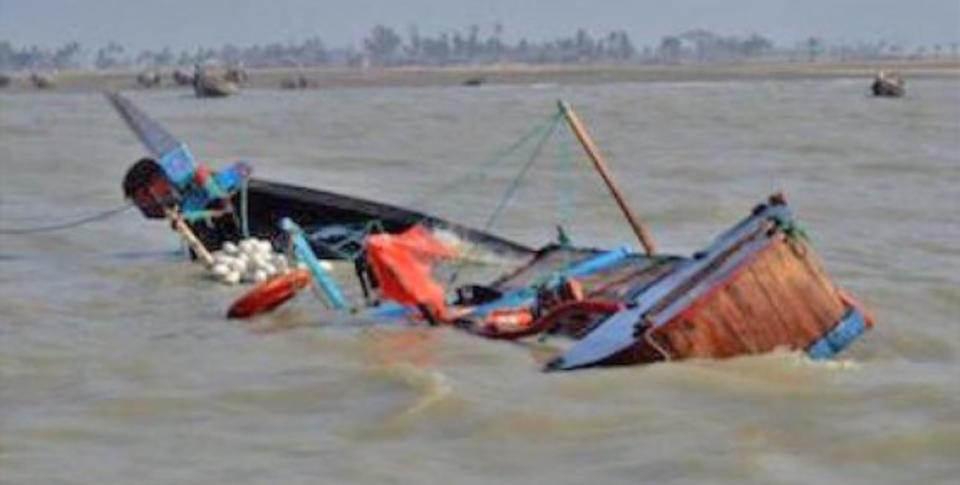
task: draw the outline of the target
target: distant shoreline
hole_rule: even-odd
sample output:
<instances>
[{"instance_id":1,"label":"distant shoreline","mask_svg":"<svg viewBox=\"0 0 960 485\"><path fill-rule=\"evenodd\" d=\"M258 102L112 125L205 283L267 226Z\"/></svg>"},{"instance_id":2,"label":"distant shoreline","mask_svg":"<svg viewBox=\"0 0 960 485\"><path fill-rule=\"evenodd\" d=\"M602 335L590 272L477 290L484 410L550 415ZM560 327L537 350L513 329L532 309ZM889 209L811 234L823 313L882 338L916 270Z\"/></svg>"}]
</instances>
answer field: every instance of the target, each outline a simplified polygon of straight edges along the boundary
<instances>
[{"instance_id":1,"label":"distant shoreline","mask_svg":"<svg viewBox=\"0 0 960 485\"><path fill-rule=\"evenodd\" d=\"M672 82L754 80L784 80L861 78L866 82L880 69L899 71L907 80L919 78L960 78L960 60L938 60L869 62L693 64L679 65L528 65L516 64L506 65L427 67L418 66L383 68L307 68L251 69L249 83L244 87L256 89L280 89L283 80L303 76L310 84L310 88L458 86L472 81L476 84L502 85L519 84L560 84L564 85L641 82ZM0 93L29 91L46 92L90 92L114 90L190 89L174 85L169 75L173 68L163 69L164 78L161 87L143 88L136 83L137 71L65 71L56 74L56 87L49 90L37 90L30 85L27 72L16 75L10 86L0 89Z\"/></svg>"}]
</instances>

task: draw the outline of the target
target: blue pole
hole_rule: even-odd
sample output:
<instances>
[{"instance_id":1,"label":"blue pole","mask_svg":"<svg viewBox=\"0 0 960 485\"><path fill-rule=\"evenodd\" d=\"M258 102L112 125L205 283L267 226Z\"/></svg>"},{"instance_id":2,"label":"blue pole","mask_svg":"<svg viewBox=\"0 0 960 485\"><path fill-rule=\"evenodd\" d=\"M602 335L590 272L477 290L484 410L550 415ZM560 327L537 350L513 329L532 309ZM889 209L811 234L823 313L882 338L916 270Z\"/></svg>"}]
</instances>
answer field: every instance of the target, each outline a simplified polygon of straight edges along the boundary
<instances>
[{"instance_id":1,"label":"blue pole","mask_svg":"<svg viewBox=\"0 0 960 485\"><path fill-rule=\"evenodd\" d=\"M338 310L346 310L349 306L338 285L330 273L322 267L320 263L303 234L302 230L298 225L288 218L283 218L280 223L281 228L287 233L292 241L296 258L306 264L313 275L316 282L332 308Z\"/></svg>"}]
</instances>

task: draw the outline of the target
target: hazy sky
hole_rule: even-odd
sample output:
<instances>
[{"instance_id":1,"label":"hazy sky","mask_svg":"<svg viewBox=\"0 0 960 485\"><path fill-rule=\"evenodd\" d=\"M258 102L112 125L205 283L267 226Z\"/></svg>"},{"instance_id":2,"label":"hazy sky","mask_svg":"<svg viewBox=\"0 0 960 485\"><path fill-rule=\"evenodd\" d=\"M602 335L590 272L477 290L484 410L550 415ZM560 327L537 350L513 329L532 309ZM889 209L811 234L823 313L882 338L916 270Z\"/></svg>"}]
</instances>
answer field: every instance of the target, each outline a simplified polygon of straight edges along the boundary
<instances>
[{"instance_id":1,"label":"hazy sky","mask_svg":"<svg viewBox=\"0 0 960 485\"><path fill-rule=\"evenodd\" d=\"M852 42L885 39L910 45L960 42L960 0L258 0L0 0L0 38L20 46L35 44L49 48L76 39L88 47L98 47L112 40L134 49L171 47L177 50L233 43L246 46L252 43L298 41L317 34L331 46L356 45L377 22L392 26L405 35L409 26L416 24L422 33L431 35L450 28L462 29L477 23L486 34L497 21L504 26L506 38L513 40L521 36L538 40L571 33L580 26L598 34L614 29L626 29L637 45L656 44L660 37L692 28L704 28L727 34L759 33L772 38L776 43L790 45L813 34L830 40Z\"/></svg>"}]
</instances>

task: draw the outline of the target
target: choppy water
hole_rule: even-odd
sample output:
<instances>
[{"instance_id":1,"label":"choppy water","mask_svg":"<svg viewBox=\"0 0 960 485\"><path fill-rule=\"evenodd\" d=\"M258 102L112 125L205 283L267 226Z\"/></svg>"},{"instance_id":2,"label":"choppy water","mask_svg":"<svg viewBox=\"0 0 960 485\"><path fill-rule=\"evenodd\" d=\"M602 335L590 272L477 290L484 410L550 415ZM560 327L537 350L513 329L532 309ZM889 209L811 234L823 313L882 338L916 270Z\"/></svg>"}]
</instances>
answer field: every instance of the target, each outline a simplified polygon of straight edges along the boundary
<instances>
[{"instance_id":1,"label":"choppy water","mask_svg":"<svg viewBox=\"0 0 960 485\"><path fill-rule=\"evenodd\" d=\"M224 320L224 310L240 290L215 286L177 254L177 241L163 224L144 221L134 212L77 230L23 237L0 236L0 482L5 483L665 483L945 483L960 477L960 187L960 83L955 80L913 80L905 100L871 100L862 80L450 88L335 90L300 92L250 91L229 100L197 100L177 91L132 94L134 100L190 143L197 156L216 165L237 158L254 160L258 175L405 203L470 171L553 111L556 97L565 97L579 109L663 251L689 253L741 217L771 191L784 189L835 279L863 299L876 312L880 325L835 363L814 364L792 354L543 375L539 370L544 350L481 340L449 330L377 327L350 320L331 322L308 297L251 327ZM118 205L120 177L142 150L101 97L91 94L26 94L0 95L0 225L5 228L55 222ZM552 143L494 230L533 244L548 240L560 220L579 243L605 245L631 241L625 227L581 158L564 166L562 144ZM421 207L480 226L523 159L518 159ZM262 326L291 328L265 333Z\"/></svg>"}]
</instances>

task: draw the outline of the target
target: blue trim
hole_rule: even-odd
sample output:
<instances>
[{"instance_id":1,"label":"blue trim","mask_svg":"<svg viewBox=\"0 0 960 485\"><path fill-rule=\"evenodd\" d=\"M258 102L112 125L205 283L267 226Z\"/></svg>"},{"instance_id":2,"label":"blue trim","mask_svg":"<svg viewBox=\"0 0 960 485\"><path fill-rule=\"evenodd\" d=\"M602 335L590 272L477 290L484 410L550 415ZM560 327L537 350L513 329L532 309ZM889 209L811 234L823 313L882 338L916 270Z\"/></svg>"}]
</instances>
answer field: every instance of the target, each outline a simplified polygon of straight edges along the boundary
<instances>
[{"instance_id":1,"label":"blue trim","mask_svg":"<svg viewBox=\"0 0 960 485\"><path fill-rule=\"evenodd\" d=\"M630 247L626 246L619 246L621 247L608 251L574 264L570 267L562 272L565 277L581 277L596 273L623 261L631 255Z\"/></svg>"},{"instance_id":2,"label":"blue trim","mask_svg":"<svg viewBox=\"0 0 960 485\"><path fill-rule=\"evenodd\" d=\"M863 314L856 307L850 307L844 317L828 332L821 338L806 349L806 353L813 359L819 360L832 358L847 347L864 333L867 327Z\"/></svg>"},{"instance_id":3,"label":"blue trim","mask_svg":"<svg viewBox=\"0 0 960 485\"><path fill-rule=\"evenodd\" d=\"M164 154L157 163L161 166L170 180L177 188L182 189L190 182L196 167L195 160L186 145L181 143L174 149Z\"/></svg>"},{"instance_id":4,"label":"blue trim","mask_svg":"<svg viewBox=\"0 0 960 485\"><path fill-rule=\"evenodd\" d=\"M231 193L241 189L242 185L247 178L250 171L249 165L244 162L236 162L215 173L214 177L217 187L221 190L227 193Z\"/></svg>"},{"instance_id":5,"label":"blue trim","mask_svg":"<svg viewBox=\"0 0 960 485\"><path fill-rule=\"evenodd\" d=\"M628 246L622 246L613 250L604 252L573 264L549 276L543 284L549 288L555 287L568 278L585 276L596 273L619 263L628 258L632 254ZM505 293L497 300L475 307L469 315L474 316L483 316L492 311L499 309L533 305L537 296L537 290L533 287L526 287Z\"/></svg>"},{"instance_id":6,"label":"blue trim","mask_svg":"<svg viewBox=\"0 0 960 485\"><path fill-rule=\"evenodd\" d=\"M322 267L304 236L301 228L288 218L283 218L280 222L281 227L289 236L294 246L294 252L298 260L304 262L308 267L313 275L316 282L323 292L332 308L338 310L343 310L349 308L346 300L332 275Z\"/></svg>"},{"instance_id":7,"label":"blue trim","mask_svg":"<svg viewBox=\"0 0 960 485\"><path fill-rule=\"evenodd\" d=\"M417 312L414 308L391 301L386 301L362 313L364 317L376 319L398 319L407 317L416 314Z\"/></svg>"}]
</instances>

